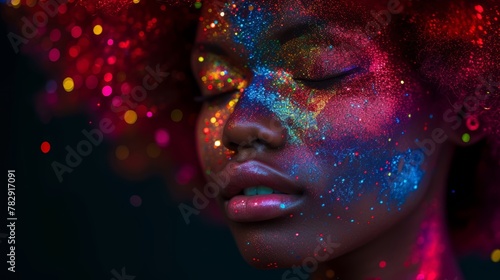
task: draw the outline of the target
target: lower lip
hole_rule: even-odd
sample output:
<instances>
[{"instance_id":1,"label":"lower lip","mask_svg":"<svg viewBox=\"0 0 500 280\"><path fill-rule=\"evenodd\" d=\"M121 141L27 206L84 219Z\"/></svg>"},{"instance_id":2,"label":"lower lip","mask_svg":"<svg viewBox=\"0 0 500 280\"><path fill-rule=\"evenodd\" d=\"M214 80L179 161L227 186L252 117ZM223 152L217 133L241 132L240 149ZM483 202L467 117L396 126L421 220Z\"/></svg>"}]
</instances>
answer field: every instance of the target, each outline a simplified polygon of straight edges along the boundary
<instances>
[{"instance_id":1,"label":"lower lip","mask_svg":"<svg viewBox=\"0 0 500 280\"><path fill-rule=\"evenodd\" d=\"M283 216L291 212L300 202L300 197L295 195L277 194L271 194L267 195L261 195L249 196L239 195L232 198L228 201L226 201L226 212L229 219L236 222L255 222L269 220Z\"/></svg>"}]
</instances>

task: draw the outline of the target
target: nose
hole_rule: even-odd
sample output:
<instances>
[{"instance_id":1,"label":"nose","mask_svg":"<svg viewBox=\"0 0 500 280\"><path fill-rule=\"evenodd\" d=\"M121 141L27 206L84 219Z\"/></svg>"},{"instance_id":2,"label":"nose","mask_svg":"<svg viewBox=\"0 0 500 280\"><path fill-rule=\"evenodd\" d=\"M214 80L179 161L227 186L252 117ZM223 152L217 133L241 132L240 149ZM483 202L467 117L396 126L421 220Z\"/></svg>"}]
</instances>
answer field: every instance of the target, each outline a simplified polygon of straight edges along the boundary
<instances>
[{"instance_id":1,"label":"nose","mask_svg":"<svg viewBox=\"0 0 500 280\"><path fill-rule=\"evenodd\" d=\"M251 103L242 96L234 109L233 113L229 117L223 129L222 142L225 147L238 153L250 149L270 149L275 150L283 147L286 142L287 134L285 129L278 118L266 108L258 103Z\"/></svg>"}]
</instances>

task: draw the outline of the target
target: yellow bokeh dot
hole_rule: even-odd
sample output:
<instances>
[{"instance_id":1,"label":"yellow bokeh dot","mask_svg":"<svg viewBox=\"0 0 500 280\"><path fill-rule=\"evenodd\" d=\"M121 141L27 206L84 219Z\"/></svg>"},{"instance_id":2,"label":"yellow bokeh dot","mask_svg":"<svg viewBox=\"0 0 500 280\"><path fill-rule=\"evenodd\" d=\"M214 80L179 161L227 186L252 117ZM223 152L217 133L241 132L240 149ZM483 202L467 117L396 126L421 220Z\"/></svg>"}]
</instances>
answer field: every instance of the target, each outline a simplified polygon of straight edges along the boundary
<instances>
[{"instance_id":1,"label":"yellow bokeh dot","mask_svg":"<svg viewBox=\"0 0 500 280\"><path fill-rule=\"evenodd\" d=\"M177 109L176 109L171 112L171 119L175 122L180 122L182 119L183 118L183 114L181 110Z\"/></svg>"},{"instance_id":2,"label":"yellow bokeh dot","mask_svg":"<svg viewBox=\"0 0 500 280\"><path fill-rule=\"evenodd\" d=\"M201 57L201 55L198 59L199 62L204 62L204 57Z\"/></svg>"},{"instance_id":3,"label":"yellow bokeh dot","mask_svg":"<svg viewBox=\"0 0 500 280\"><path fill-rule=\"evenodd\" d=\"M136 4L140 3L140 0L133 0L133 3Z\"/></svg>"},{"instance_id":4,"label":"yellow bokeh dot","mask_svg":"<svg viewBox=\"0 0 500 280\"><path fill-rule=\"evenodd\" d=\"M19 0L12 0L11 3L11 5L15 7L20 5L21 1Z\"/></svg>"},{"instance_id":5,"label":"yellow bokeh dot","mask_svg":"<svg viewBox=\"0 0 500 280\"><path fill-rule=\"evenodd\" d=\"M96 35L98 35L102 34L103 30L103 27L102 26L98 24L99 25L95 25L93 29L93 33Z\"/></svg>"},{"instance_id":6,"label":"yellow bokeh dot","mask_svg":"<svg viewBox=\"0 0 500 280\"><path fill-rule=\"evenodd\" d=\"M214 146L217 147L219 147L221 145L221 141L219 140L218 140L214 142Z\"/></svg>"},{"instance_id":7,"label":"yellow bokeh dot","mask_svg":"<svg viewBox=\"0 0 500 280\"><path fill-rule=\"evenodd\" d=\"M210 120L211 123L216 123L217 119L214 117L213 116Z\"/></svg>"},{"instance_id":8,"label":"yellow bokeh dot","mask_svg":"<svg viewBox=\"0 0 500 280\"><path fill-rule=\"evenodd\" d=\"M117 147L115 151L115 156L116 154L117 159L122 160L128 159L130 152L127 146L123 145L121 145Z\"/></svg>"},{"instance_id":9,"label":"yellow bokeh dot","mask_svg":"<svg viewBox=\"0 0 500 280\"><path fill-rule=\"evenodd\" d=\"M137 114L136 112L132 110L129 110L125 112L124 118L126 123L130 124L134 124L137 120Z\"/></svg>"},{"instance_id":10,"label":"yellow bokeh dot","mask_svg":"<svg viewBox=\"0 0 500 280\"><path fill-rule=\"evenodd\" d=\"M74 82L72 78L70 77L68 77L63 80L63 88L68 92L69 92L73 91L74 87Z\"/></svg>"},{"instance_id":11,"label":"yellow bokeh dot","mask_svg":"<svg viewBox=\"0 0 500 280\"><path fill-rule=\"evenodd\" d=\"M498 249L494 250L491 254L491 260L496 263L499 262L500 262L500 249Z\"/></svg>"},{"instance_id":12,"label":"yellow bokeh dot","mask_svg":"<svg viewBox=\"0 0 500 280\"><path fill-rule=\"evenodd\" d=\"M148 145L146 151L149 157L152 158L157 158L159 157L161 153L161 149L154 143L152 143Z\"/></svg>"}]
</instances>

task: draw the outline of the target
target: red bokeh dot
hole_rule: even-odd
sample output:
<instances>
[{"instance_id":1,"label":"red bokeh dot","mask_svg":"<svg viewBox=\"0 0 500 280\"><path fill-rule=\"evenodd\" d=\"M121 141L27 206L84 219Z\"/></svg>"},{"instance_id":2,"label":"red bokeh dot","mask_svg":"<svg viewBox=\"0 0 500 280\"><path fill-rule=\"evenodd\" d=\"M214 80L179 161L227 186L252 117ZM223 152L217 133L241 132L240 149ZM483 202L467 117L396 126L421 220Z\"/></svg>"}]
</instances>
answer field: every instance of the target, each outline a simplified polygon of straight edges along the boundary
<instances>
[{"instance_id":1,"label":"red bokeh dot","mask_svg":"<svg viewBox=\"0 0 500 280\"><path fill-rule=\"evenodd\" d=\"M87 58L80 58L77 62L76 67L78 71L78 72L83 73L87 72L90 66L90 63Z\"/></svg>"},{"instance_id":2,"label":"red bokeh dot","mask_svg":"<svg viewBox=\"0 0 500 280\"><path fill-rule=\"evenodd\" d=\"M110 82L113 78L113 77L112 73L106 73L104 76L104 81L106 82Z\"/></svg>"},{"instance_id":3,"label":"red bokeh dot","mask_svg":"<svg viewBox=\"0 0 500 280\"><path fill-rule=\"evenodd\" d=\"M71 34L73 38L79 38L82 34L82 29L78 26L74 26L71 31Z\"/></svg>"},{"instance_id":4,"label":"red bokeh dot","mask_svg":"<svg viewBox=\"0 0 500 280\"><path fill-rule=\"evenodd\" d=\"M380 261L379 264L380 269L381 268L385 268L386 266L386 261Z\"/></svg>"},{"instance_id":5,"label":"red bokeh dot","mask_svg":"<svg viewBox=\"0 0 500 280\"><path fill-rule=\"evenodd\" d=\"M45 141L41 144L41 146L40 147L42 152L46 154L47 153L50 151L51 147L49 142Z\"/></svg>"},{"instance_id":6,"label":"red bokeh dot","mask_svg":"<svg viewBox=\"0 0 500 280\"><path fill-rule=\"evenodd\" d=\"M60 57L60 51L56 48L54 48L50 50L49 55L49 60L53 62L57 61Z\"/></svg>"},{"instance_id":7,"label":"red bokeh dot","mask_svg":"<svg viewBox=\"0 0 500 280\"><path fill-rule=\"evenodd\" d=\"M80 49L78 46L72 46L69 50L69 54L70 56L75 58L76 57L79 55Z\"/></svg>"}]
</instances>

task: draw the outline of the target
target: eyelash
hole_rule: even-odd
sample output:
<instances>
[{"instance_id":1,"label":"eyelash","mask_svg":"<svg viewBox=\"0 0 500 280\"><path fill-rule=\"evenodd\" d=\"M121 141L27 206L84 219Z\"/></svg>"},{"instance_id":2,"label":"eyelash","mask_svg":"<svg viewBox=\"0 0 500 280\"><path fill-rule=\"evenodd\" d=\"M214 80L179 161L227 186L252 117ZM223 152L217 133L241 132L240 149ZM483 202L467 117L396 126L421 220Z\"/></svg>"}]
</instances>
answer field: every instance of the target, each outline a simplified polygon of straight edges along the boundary
<instances>
[{"instance_id":1,"label":"eyelash","mask_svg":"<svg viewBox=\"0 0 500 280\"><path fill-rule=\"evenodd\" d=\"M294 80L301 83L305 86L313 89L320 90L324 90L331 89L333 86L338 85L347 77L356 74L362 70L358 66L338 74L329 77L318 79L295 78Z\"/></svg>"}]
</instances>

